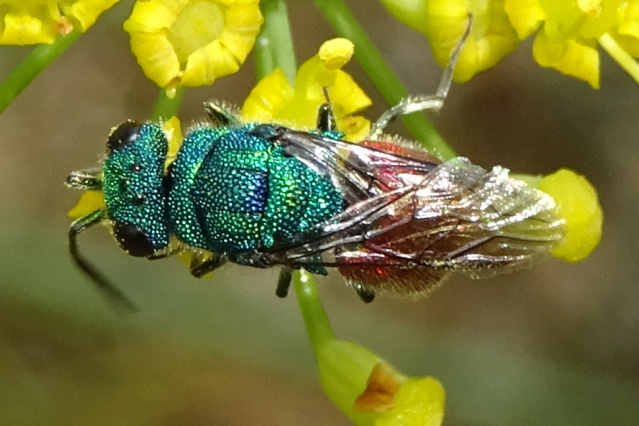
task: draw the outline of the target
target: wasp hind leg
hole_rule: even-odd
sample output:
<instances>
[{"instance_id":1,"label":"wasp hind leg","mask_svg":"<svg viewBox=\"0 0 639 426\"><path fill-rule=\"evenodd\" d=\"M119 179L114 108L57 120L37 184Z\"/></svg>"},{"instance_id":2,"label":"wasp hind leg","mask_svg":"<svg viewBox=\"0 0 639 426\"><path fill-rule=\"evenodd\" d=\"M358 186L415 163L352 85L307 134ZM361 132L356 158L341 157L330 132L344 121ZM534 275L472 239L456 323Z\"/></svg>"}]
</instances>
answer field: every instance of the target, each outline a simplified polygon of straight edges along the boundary
<instances>
[{"instance_id":1,"label":"wasp hind leg","mask_svg":"<svg viewBox=\"0 0 639 426\"><path fill-rule=\"evenodd\" d=\"M398 104L385 112L380 117L372 126L369 135L369 139L374 140L379 140L385 129L394 119L401 116L422 111L426 111L435 113L441 110L443 106L452 82L453 74L460 52L464 44L469 37L472 24L472 15L469 15L468 24L460 40L452 51L449 63L444 71L436 93L432 95L423 95L411 96L401 99Z\"/></svg>"},{"instance_id":2,"label":"wasp hind leg","mask_svg":"<svg viewBox=\"0 0 639 426\"><path fill-rule=\"evenodd\" d=\"M375 298L375 294L374 291L367 287L362 285L356 284L354 287L357 293L360 298L364 303L368 303L372 302Z\"/></svg>"},{"instance_id":3,"label":"wasp hind leg","mask_svg":"<svg viewBox=\"0 0 639 426\"><path fill-rule=\"evenodd\" d=\"M293 269L289 267L282 267L280 273L278 280L276 291L276 296L281 298L285 298L288 294L288 293L292 279Z\"/></svg>"}]
</instances>

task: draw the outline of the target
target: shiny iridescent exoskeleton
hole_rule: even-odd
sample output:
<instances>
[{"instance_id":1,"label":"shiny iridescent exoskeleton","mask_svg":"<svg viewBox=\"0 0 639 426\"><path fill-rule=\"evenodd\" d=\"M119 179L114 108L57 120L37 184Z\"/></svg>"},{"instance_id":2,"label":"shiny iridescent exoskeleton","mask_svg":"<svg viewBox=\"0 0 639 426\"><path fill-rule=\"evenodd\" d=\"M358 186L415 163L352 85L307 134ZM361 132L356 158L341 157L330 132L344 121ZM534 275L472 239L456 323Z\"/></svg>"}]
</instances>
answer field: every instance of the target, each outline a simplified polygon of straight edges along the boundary
<instances>
[{"instance_id":1,"label":"shiny iridescent exoskeleton","mask_svg":"<svg viewBox=\"0 0 639 426\"><path fill-rule=\"evenodd\" d=\"M154 260L184 251L192 253L191 273L199 277L229 261L259 268L282 266L277 295L285 296L294 269L302 268L317 274L327 274L327 268L336 268L367 302L378 292L389 290L406 294L424 294L454 270L477 276L483 271L500 271L524 263L551 248L563 235L562 222L554 215L555 204L549 196L513 178L500 166L487 171L460 157L443 162L419 148L382 134L388 123L397 116L423 110L438 111L443 105L460 45L454 53L436 94L405 99L375 122L368 139L356 144L343 141L335 128L329 104L320 109L317 132L300 131L277 125L241 122L230 112L213 102L206 107L212 122L201 124L187 134L175 159L167 159L167 138L160 124L127 122L114 129L107 142L107 155L102 168L73 172L66 181L69 186L86 189L102 189L107 207L79 219L72 225L69 235L71 252L76 264L110 295L125 303L129 301L82 257L78 251L76 237L83 230L96 224L108 224L121 247L129 254Z\"/></svg>"}]
</instances>

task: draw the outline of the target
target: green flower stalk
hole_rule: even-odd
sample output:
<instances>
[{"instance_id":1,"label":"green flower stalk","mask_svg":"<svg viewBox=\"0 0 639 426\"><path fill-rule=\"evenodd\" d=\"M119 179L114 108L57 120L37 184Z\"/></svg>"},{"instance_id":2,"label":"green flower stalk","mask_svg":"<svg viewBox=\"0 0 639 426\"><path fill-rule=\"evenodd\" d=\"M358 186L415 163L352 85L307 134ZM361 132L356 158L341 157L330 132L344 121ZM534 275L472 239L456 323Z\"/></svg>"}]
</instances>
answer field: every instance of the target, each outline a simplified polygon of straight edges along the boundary
<instances>
[{"instance_id":1,"label":"green flower stalk","mask_svg":"<svg viewBox=\"0 0 639 426\"><path fill-rule=\"evenodd\" d=\"M394 425L417 426L439 426L443 420L445 394L443 386L433 377L415 378L408 377L398 372L383 359L371 351L362 346L352 342L336 339L333 331L319 299L317 288L311 275L301 270L294 275L294 286L307 331L313 347L318 365L320 382L325 393L334 404L357 425L389 426Z\"/></svg>"}]
</instances>

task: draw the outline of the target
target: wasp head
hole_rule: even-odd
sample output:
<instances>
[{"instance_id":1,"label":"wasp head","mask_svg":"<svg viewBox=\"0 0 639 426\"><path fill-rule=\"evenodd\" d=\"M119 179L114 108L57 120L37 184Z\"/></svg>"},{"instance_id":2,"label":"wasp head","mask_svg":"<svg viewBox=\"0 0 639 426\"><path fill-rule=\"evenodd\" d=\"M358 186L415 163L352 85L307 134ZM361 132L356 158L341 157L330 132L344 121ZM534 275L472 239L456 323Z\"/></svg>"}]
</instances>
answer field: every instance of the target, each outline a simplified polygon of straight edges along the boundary
<instances>
[{"instance_id":1,"label":"wasp head","mask_svg":"<svg viewBox=\"0 0 639 426\"><path fill-rule=\"evenodd\" d=\"M166 194L163 184L164 166L168 143L161 126L154 124L140 124L130 120L113 129L106 143L107 157L103 165L102 185L106 206L106 216L112 223L114 236L123 250L132 256L147 257L167 247L169 240L167 222Z\"/></svg>"}]
</instances>

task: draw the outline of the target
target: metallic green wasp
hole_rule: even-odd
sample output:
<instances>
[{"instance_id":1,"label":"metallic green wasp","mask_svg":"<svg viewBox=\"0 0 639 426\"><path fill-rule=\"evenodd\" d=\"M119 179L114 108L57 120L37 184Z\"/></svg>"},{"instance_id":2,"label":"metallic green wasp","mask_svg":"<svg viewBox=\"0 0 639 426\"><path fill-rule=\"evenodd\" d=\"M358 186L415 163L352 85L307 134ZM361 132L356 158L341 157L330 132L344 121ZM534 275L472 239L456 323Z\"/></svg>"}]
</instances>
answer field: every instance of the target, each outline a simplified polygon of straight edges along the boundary
<instances>
[{"instance_id":1,"label":"metallic green wasp","mask_svg":"<svg viewBox=\"0 0 639 426\"><path fill-rule=\"evenodd\" d=\"M509 176L507 170L499 166L487 171L460 157L443 162L416 146L384 135L384 129L395 117L419 111L437 111L441 108L451 83L453 67L462 44L458 44L435 95L406 98L376 121L368 138L358 144L342 141L328 103L319 110L317 132L307 132L267 123L242 123L229 111L213 103L206 105L211 123L198 126L186 135L176 158L165 172L168 140L159 123L125 122L111 132L106 145L106 157L101 168L73 172L66 181L70 187L103 191L107 206L75 221L69 230L70 252L76 264L109 295L130 306L130 301L78 252L77 235L96 224L108 225L121 248L131 256L159 259L187 250L195 255L190 272L198 278L228 261L257 268L282 267L276 294L286 296L293 269L303 268L315 274L327 274L327 268L336 268L364 301L372 301L376 293L389 290L413 295L426 292L455 270L478 276L484 271L501 271L526 262L551 248L563 235L562 222L553 213L555 205L550 197Z\"/></svg>"}]
</instances>

